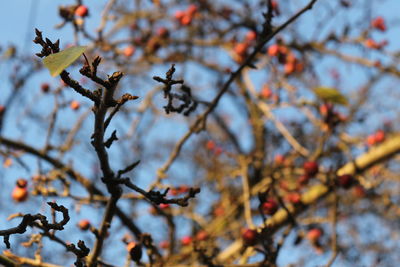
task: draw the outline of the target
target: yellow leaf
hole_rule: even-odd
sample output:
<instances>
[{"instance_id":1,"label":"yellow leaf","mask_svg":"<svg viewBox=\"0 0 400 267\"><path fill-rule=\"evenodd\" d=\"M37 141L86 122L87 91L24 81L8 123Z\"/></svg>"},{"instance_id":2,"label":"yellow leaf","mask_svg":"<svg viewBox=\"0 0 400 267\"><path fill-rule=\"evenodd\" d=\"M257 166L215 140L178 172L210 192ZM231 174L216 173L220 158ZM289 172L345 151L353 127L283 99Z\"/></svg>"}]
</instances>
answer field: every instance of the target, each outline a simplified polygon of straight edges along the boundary
<instances>
[{"instance_id":1,"label":"yellow leaf","mask_svg":"<svg viewBox=\"0 0 400 267\"><path fill-rule=\"evenodd\" d=\"M318 97L323 100L327 102L330 102L334 104L338 104L347 105L348 103L348 101L346 97L337 90L335 88L325 87L316 87L318 88L314 88L314 91L317 96Z\"/></svg>"},{"instance_id":2,"label":"yellow leaf","mask_svg":"<svg viewBox=\"0 0 400 267\"><path fill-rule=\"evenodd\" d=\"M43 59L43 62L46 68L49 69L51 76L55 77L56 76L60 74L60 73L74 62L83 54L87 47L85 46L74 46L76 47L71 47L64 50L60 52L53 54L50 55Z\"/></svg>"}]
</instances>

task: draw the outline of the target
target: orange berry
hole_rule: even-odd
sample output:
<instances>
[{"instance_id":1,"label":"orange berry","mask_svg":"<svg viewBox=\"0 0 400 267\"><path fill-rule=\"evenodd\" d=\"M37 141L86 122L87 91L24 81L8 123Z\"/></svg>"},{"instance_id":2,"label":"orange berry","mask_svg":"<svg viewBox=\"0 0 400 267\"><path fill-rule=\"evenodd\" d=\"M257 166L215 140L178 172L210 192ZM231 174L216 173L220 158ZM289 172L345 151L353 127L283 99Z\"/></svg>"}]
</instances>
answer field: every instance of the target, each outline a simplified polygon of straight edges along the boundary
<instances>
[{"instance_id":1,"label":"orange berry","mask_svg":"<svg viewBox=\"0 0 400 267\"><path fill-rule=\"evenodd\" d=\"M284 72L287 76L288 75L294 72L295 70L295 63L291 62L289 62L285 64L284 67Z\"/></svg>"},{"instance_id":2,"label":"orange berry","mask_svg":"<svg viewBox=\"0 0 400 267\"><path fill-rule=\"evenodd\" d=\"M136 50L134 46L128 46L124 48L123 53L125 57L130 57L134 55L135 51Z\"/></svg>"},{"instance_id":3,"label":"orange berry","mask_svg":"<svg viewBox=\"0 0 400 267\"><path fill-rule=\"evenodd\" d=\"M319 110L322 116L326 117L329 113L333 111L333 105L330 103L324 103L326 104L322 104L319 108Z\"/></svg>"},{"instance_id":4,"label":"orange berry","mask_svg":"<svg viewBox=\"0 0 400 267\"><path fill-rule=\"evenodd\" d=\"M255 41L257 37L257 33L254 31L251 31L247 32L247 33L245 37L246 41L250 42Z\"/></svg>"},{"instance_id":5,"label":"orange berry","mask_svg":"<svg viewBox=\"0 0 400 267\"><path fill-rule=\"evenodd\" d=\"M84 17L88 16L88 9L85 5L81 5L77 7L75 11L75 15L82 17Z\"/></svg>"},{"instance_id":6,"label":"orange berry","mask_svg":"<svg viewBox=\"0 0 400 267\"><path fill-rule=\"evenodd\" d=\"M382 48L382 45L379 44L372 39L370 38L366 40L365 40L364 44L367 48L374 49L378 49Z\"/></svg>"},{"instance_id":7,"label":"orange berry","mask_svg":"<svg viewBox=\"0 0 400 267\"><path fill-rule=\"evenodd\" d=\"M295 71L299 73L300 71L301 73L304 69L304 63L300 62L296 62L295 65Z\"/></svg>"},{"instance_id":8,"label":"orange berry","mask_svg":"<svg viewBox=\"0 0 400 267\"><path fill-rule=\"evenodd\" d=\"M273 93L271 89L270 89L268 85L264 85L264 86L261 91L260 96L263 98L267 99L271 97Z\"/></svg>"},{"instance_id":9,"label":"orange berry","mask_svg":"<svg viewBox=\"0 0 400 267\"><path fill-rule=\"evenodd\" d=\"M275 45L271 45L268 49L268 55L272 57L277 56L279 53L279 45L277 44L273 44Z\"/></svg>"},{"instance_id":10,"label":"orange berry","mask_svg":"<svg viewBox=\"0 0 400 267\"><path fill-rule=\"evenodd\" d=\"M240 56L244 56L247 52L247 50L249 46L247 43L239 43L235 45L234 50L236 54Z\"/></svg>"},{"instance_id":11,"label":"orange berry","mask_svg":"<svg viewBox=\"0 0 400 267\"><path fill-rule=\"evenodd\" d=\"M284 45L280 45L278 46L279 52L279 54L286 55L290 52L289 51L288 47L287 47ZM295 55L291 54L292 57L295 57L293 56Z\"/></svg>"},{"instance_id":12,"label":"orange berry","mask_svg":"<svg viewBox=\"0 0 400 267\"><path fill-rule=\"evenodd\" d=\"M307 233L307 238L310 242L315 243L317 242L322 235L323 233L321 229L319 228L314 228L310 229Z\"/></svg>"},{"instance_id":13,"label":"orange berry","mask_svg":"<svg viewBox=\"0 0 400 267\"><path fill-rule=\"evenodd\" d=\"M179 10L175 12L174 17L178 20L180 21L185 15L185 12L181 10Z\"/></svg>"},{"instance_id":14,"label":"orange berry","mask_svg":"<svg viewBox=\"0 0 400 267\"><path fill-rule=\"evenodd\" d=\"M181 25L182 25L186 26L191 24L192 20L192 16L188 14L185 14L180 20Z\"/></svg>"},{"instance_id":15,"label":"orange berry","mask_svg":"<svg viewBox=\"0 0 400 267\"><path fill-rule=\"evenodd\" d=\"M373 146L376 142L375 135L371 134L373 135L369 135L367 138L367 142L368 146Z\"/></svg>"},{"instance_id":16,"label":"orange berry","mask_svg":"<svg viewBox=\"0 0 400 267\"><path fill-rule=\"evenodd\" d=\"M14 201L19 202L24 202L28 197L28 191L26 187L23 187L15 186L12 192L12 197Z\"/></svg>"},{"instance_id":17,"label":"orange berry","mask_svg":"<svg viewBox=\"0 0 400 267\"><path fill-rule=\"evenodd\" d=\"M83 219L79 221L77 226L82 230L85 231L89 229L91 225L90 221L86 219Z\"/></svg>"},{"instance_id":18,"label":"orange berry","mask_svg":"<svg viewBox=\"0 0 400 267\"><path fill-rule=\"evenodd\" d=\"M10 167L11 166L13 162L11 158L6 158L3 163L3 167L6 168Z\"/></svg>"},{"instance_id":19,"label":"orange berry","mask_svg":"<svg viewBox=\"0 0 400 267\"><path fill-rule=\"evenodd\" d=\"M78 110L80 107L80 103L78 101L74 100L72 102L71 100L70 107L72 110Z\"/></svg>"},{"instance_id":20,"label":"orange berry","mask_svg":"<svg viewBox=\"0 0 400 267\"><path fill-rule=\"evenodd\" d=\"M285 160L285 157L281 154L277 154L274 159L274 161L276 165L280 165L284 164Z\"/></svg>"}]
</instances>

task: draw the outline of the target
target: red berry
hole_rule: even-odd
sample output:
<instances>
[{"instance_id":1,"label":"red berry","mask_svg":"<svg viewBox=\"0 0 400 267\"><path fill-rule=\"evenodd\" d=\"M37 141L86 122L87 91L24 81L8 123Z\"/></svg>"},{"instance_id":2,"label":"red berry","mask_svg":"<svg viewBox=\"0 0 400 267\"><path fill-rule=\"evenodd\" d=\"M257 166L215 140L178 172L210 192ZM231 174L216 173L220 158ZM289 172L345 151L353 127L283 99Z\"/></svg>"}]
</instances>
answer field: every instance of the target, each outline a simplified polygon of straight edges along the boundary
<instances>
[{"instance_id":1,"label":"red berry","mask_svg":"<svg viewBox=\"0 0 400 267\"><path fill-rule=\"evenodd\" d=\"M187 15L188 13L191 17L192 16L197 12L198 8L196 5L192 4L187 8Z\"/></svg>"},{"instance_id":2,"label":"red berry","mask_svg":"<svg viewBox=\"0 0 400 267\"><path fill-rule=\"evenodd\" d=\"M333 109L333 105L330 103L324 103L326 104L322 104L319 109L322 116L326 117L329 113L332 113Z\"/></svg>"},{"instance_id":3,"label":"red berry","mask_svg":"<svg viewBox=\"0 0 400 267\"><path fill-rule=\"evenodd\" d=\"M26 187L23 187L15 186L12 192L12 197L14 201L19 202L23 202L27 199L28 195L28 191Z\"/></svg>"},{"instance_id":4,"label":"red berry","mask_svg":"<svg viewBox=\"0 0 400 267\"><path fill-rule=\"evenodd\" d=\"M206 148L209 150L214 150L216 146L215 142L211 140L208 140L206 144Z\"/></svg>"},{"instance_id":5,"label":"red berry","mask_svg":"<svg viewBox=\"0 0 400 267\"><path fill-rule=\"evenodd\" d=\"M75 15L82 17L84 17L88 16L88 9L85 5L81 5L77 7L75 11Z\"/></svg>"},{"instance_id":6,"label":"red berry","mask_svg":"<svg viewBox=\"0 0 400 267\"><path fill-rule=\"evenodd\" d=\"M139 262L142 256L142 246L139 244L133 241L129 243L128 243L126 247L127 251L128 251L132 260L136 262Z\"/></svg>"},{"instance_id":7,"label":"red berry","mask_svg":"<svg viewBox=\"0 0 400 267\"><path fill-rule=\"evenodd\" d=\"M223 206L221 205L219 205L215 207L213 211L213 215L216 217L219 217L224 215L225 214L225 210Z\"/></svg>"},{"instance_id":8,"label":"red berry","mask_svg":"<svg viewBox=\"0 0 400 267\"><path fill-rule=\"evenodd\" d=\"M159 245L160 247L160 248L164 249L168 249L170 245L168 241L164 240L165 241L161 241Z\"/></svg>"},{"instance_id":9,"label":"red berry","mask_svg":"<svg viewBox=\"0 0 400 267\"><path fill-rule=\"evenodd\" d=\"M385 139L385 132L383 130L379 130L375 133L374 138L375 136L375 141L376 143L380 143L384 141Z\"/></svg>"},{"instance_id":10,"label":"red berry","mask_svg":"<svg viewBox=\"0 0 400 267\"><path fill-rule=\"evenodd\" d=\"M338 184L342 187L346 189L347 189L351 188L354 183L354 177L351 175L346 174L338 177Z\"/></svg>"},{"instance_id":11,"label":"red berry","mask_svg":"<svg viewBox=\"0 0 400 267\"><path fill-rule=\"evenodd\" d=\"M378 29L378 30L383 32L386 31L386 27L384 18L380 16L377 17L371 21L371 26L376 29Z\"/></svg>"},{"instance_id":12,"label":"red berry","mask_svg":"<svg viewBox=\"0 0 400 267\"><path fill-rule=\"evenodd\" d=\"M252 229L244 229L242 233L242 238L245 245L249 246L253 246L258 243L257 242L258 234L256 230Z\"/></svg>"},{"instance_id":13,"label":"red berry","mask_svg":"<svg viewBox=\"0 0 400 267\"><path fill-rule=\"evenodd\" d=\"M169 32L167 28L163 27L159 28L157 31L157 35L162 38L165 38L169 36Z\"/></svg>"},{"instance_id":14,"label":"red berry","mask_svg":"<svg viewBox=\"0 0 400 267\"><path fill-rule=\"evenodd\" d=\"M50 87L49 83L42 83L41 85L41 89L43 93L47 93L49 91Z\"/></svg>"},{"instance_id":15,"label":"red berry","mask_svg":"<svg viewBox=\"0 0 400 267\"><path fill-rule=\"evenodd\" d=\"M174 17L178 20L180 21L185 15L185 12L181 10L179 10L175 12Z\"/></svg>"},{"instance_id":16,"label":"red berry","mask_svg":"<svg viewBox=\"0 0 400 267\"><path fill-rule=\"evenodd\" d=\"M275 213L278 209L278 203L273 199L269 199L262 204L262 209L263 213L267 215L271 215L275 214Z\"/></svg>"},{"instance_id":17,"label":"red berry","mask_svg":"<svg viewBox=\"0 0 400 267\"><path fill-rule=\"evenodd\" d=\"M308 161L303 164L303 167L306 175L311 176L311 177L316 175L317 174L319 170L319 166L317 162L313 161Z\"/></svg>"},{"instance_id":18,"label":"red berry","mask_svg":"<svg viewBox=\"0 0 400 267\"><path fill-rule=\"evenodd\" d=\"M364 197L366 193L364 188L360 185L358 185L354 187L352 192L354 196L360 198Z\"/></svg>"},{"instance_id":19,"label":"red berry","mask_svg":"<svg viewBox=\"0 0 400 267\"><path fill-rule=\"evenodd\" d=\"M321 237L323 233L321 229L319 228L313 228L309 230L307 234L307 238L310 242L314 243L318 242L319 238Z\"/></svg>"},{"instance_id":20,"label":"red berry","mask_svg":"<svg viewBox=\"0 0 400 267\"><path fill-rule=\"evenodd\" d=\"M169 194L173 196L175 196L179 194L179 189L177 188L172 188L169 190Z\"/></svg>"},{"instance_id":21,"label":"red berry","mask_svg":"<svg viewBox=\"0 0 400 267\"><path fill-rule=\"evenodd\" d=\"M299 185L303 185L307 184L310 179L310 176L308 175L301 175L298 180L297 179Z\"/></svg>"},{"instance_id":22,"label":"red berry","mask_svg":"<svg viewBox=\"0 0 400 267\"><path fill-rule=\"evenodd\" d=\"M183 194L189 192L190 188L186 185L181 185L178 189L180 194Z\"/></svg>"},{"instance_id":23,"label":"red berry","mask_svg":"<svg viewBox=\"0 0 400 267\"><path fill-rule=\"evenodd\" d=\"M200 230L196 235L196 240L200 241L204 241L205 240L209 237L208 233L204 230Z\"/></svg>"},{"instance_id":24,"label":"red berry","mask_svg":"<svg viewBox=\"0 0 400 267\"><path fill-rule=\"evenodd\" d=\"M272 0L271 3L271 4L273 11L277 14L275 15L279 15L280 14L278 2L276 0Z\"/></svg>"},{"instance_id":25,"label":"red berry","mask_svg":"<svg viewBox=\"0 0 400 267\"><path fill-rule=\"evenodd\" d=\"M193 240L191 236L184 236L181 240L181 242L182 246L186 246L191 244Z\"/></svg>"},{"instance_id":26,"label":"red berry","mask_svg":"<svg viewBox=\"0 0 400 267\"><path fill-rule=\"evenodd\" d=\"M223 150L222 147L218 146L214 149L214 153L217 157L218 156L221 154L222 154Z\"/></svg>"},{"instance_id":27,"label":"red berry","mask_svg":"<svg viewBox=\"0 0 400 267\"><path fill-rule=\"evenodd\" d=\"M91 225L90 221L86 219L83 219L78 222L78 226L81 230L85 231L89 229Z\"/></svg>"},{"instance_id":28,"label":"red berry","mask_svg":"<svg viewBox=\"0 0 400 267\"><path fill-rule=\"evenodd\" d=\"M287 201L293 204L297 204L301 203L301 194L297 192L292 192L286 195L286 197Z\"/></svg>"},{"instance_id":29,"label":"red berry","mask_svg":"<svg viewBox=\"0 0 400 267\"><path fill-rule=\"evenodd\" d=\"M159 205L160 209L166 209L170 207L170 205L166 203L162 203L160 204Z\"/></svg>"},{"instance_id":30,"label":"red berry","mask_svg":"<svg viewBox=\"0 0 400 267\"><path fill-rule=\"evenodd\" d=\"M274 161L276 165L280 165L284 164L285 160L285 157L281 154L277 154L274 159Z\"/></svg>"}]
</instances>

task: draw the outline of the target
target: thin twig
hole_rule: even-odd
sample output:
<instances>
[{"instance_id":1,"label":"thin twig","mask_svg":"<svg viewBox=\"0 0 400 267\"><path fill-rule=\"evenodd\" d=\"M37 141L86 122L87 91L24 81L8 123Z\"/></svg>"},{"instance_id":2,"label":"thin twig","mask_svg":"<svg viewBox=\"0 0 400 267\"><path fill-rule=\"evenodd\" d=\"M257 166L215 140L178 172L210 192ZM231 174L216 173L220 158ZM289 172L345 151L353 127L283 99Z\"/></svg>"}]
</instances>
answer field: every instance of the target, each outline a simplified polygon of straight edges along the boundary
<instances>
[{"instance_id":1,"label":"thin twig","mask_svg":"<svg viewBox=\"0 0 400 267\"><path fill-rule=\"evenodd\" d=\"M243 193L244 213L246 221L246 222L249 228L253 229L255 226L252 220L251 210L250 201L250 193L248 177L248 163L246 159L243 159L241 164L242 182Z\"/></svg>"},{"instance_id":2,"label":"thin twig","mask_svg":"<svg viewBox=\"0 0 400 267\"><path fill-rule=\"evenodd\" d=\"M229 78L224 84L220 90L215 98L211 102L209 106L196 120L191 126L188 131L184 135L177 143L171 153L169 157L162 167L157 170L158 177L157 181L152 184L157 184L159 179L165 177L165 172L167 172L171 165L179 155L182 148L184 144L189 138L192 134L204 128L207 117L211 112L215 109L223 95L227 92L230 87L231 83L241 74L242 70L251 65L254 58L260 52L264 45L304 13L308 10L312 9L313 5L318 1L316 0L312 0L304 8L299 11L271 33L263 38L259 40L259 42L256 46L253 51L244 61L238 68L236 71L232 72Z\"/></svg>"}]
</instances>

